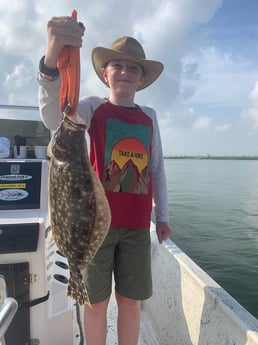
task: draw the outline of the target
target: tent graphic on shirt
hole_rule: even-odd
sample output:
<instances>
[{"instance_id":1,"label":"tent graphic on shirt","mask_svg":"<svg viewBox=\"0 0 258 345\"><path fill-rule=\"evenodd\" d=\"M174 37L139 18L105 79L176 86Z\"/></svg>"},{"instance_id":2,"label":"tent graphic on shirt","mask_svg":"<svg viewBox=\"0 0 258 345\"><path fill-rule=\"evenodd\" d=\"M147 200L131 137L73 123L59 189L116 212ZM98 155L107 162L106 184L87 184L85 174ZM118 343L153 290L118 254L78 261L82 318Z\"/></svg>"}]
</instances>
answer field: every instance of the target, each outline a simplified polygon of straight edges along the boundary
<instances>
[{"instance_id":1,"label":"tent graphic on shirt","mask_svg":"<svg viewBox=\"0 0 258 345\"><path fill-rule=\"evenodd\" d=\"M146 167L148 159L146 150L143 144L136 139L132 138L127 138L119 141L114 147L112 151L111 158L112 162L114 160L119 166L121 170L124 167L125 163L129 161L130 160L135 164L139 171L140 172Z\"/></svg>"},{"instance_id":2,"label":"tent graphic on shirt","mask_svg":"<svg viewBox=\"0 0 258 345\"><path fill-rule=\"evenodd\" d=\"M149 176L149 144L151 136L150 130L147 126L136 124L126 124L121 121L113 119L109 119L107 125L107 131L105 153L104 171L102 183L106 191L124 192L142 194L148 194L149 190L150 177Z\"/></svg>"},{"instance_id":3,"label":"tent graphic on shirt","mask_svg":"<svg viewBox=\"0 0 258 345\"><path fill-rule=\"evenodd\" d=\"M105 166L103 182L104 188L105 190L121 192L144 194L148 194L149 187L148 158L147 152L143 144L134 138L127 138L121 140L114 145L111 155L111 161Z\"/></svg>"}]
</instances>

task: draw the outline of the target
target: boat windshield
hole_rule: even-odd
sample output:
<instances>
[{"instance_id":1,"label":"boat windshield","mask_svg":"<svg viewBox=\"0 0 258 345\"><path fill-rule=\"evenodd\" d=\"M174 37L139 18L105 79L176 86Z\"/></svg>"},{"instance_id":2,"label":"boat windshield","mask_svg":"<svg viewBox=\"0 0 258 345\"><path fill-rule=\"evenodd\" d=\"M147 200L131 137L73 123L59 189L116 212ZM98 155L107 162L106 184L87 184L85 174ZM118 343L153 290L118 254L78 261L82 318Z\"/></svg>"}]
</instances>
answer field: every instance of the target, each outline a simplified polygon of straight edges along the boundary
<instances>
[{"instance_id":1,"label":"boat windshield","mask_svg":"<svg viewBox=\"0 0 258 345\"><path fill-rule=\"evenodd\" d=\"M41 121L40 115L38 106L34 106L28 105L29 106L15 105L8 105L0 104L0 119L24 120L28 120Z\"/></svg>"},{"instance_id":2,"label":"boat windshield","mask_svg":"<svg viewBox=\"0 0 258 345\"><path fill-rule=\"evenodd\" d=\"M13 145L15 138L24 138L26 145L31 146L36 146L34 145L43 146L48 145L51 135L50 131L46 128L41 120L39 113L38 106L0 105L0 137L7 137Z\"/></svg>"}]
</instances>

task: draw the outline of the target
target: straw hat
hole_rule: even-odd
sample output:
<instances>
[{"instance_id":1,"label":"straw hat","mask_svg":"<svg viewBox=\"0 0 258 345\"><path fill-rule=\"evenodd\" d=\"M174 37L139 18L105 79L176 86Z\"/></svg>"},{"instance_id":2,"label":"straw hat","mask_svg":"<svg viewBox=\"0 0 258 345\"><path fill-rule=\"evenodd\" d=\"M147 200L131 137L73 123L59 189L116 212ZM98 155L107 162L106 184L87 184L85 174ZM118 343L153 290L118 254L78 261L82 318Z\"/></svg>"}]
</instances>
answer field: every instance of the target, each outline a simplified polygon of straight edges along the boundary
<instances>
[{"instance_id":1,"label":"straw hat","mask_svg":"<svg viewBox=\"0 0 258 345\"><path fill-rule=\"evenodd\" d=\"M102 75L101 69L106 66L107 63L112 60L129 60L134 62L142 66L144 70L144 76L143 83L138 90L144 89L156 80L161 73L163 69L163 64L157 61L149 60L146 59L145 53L140 43L136 39L129 37L125 36L118 39L111 45L110 49L102 47L97 47L92 50L92 62L96 73L102 82L107 85Z\"/></svg>"}]
</instances>

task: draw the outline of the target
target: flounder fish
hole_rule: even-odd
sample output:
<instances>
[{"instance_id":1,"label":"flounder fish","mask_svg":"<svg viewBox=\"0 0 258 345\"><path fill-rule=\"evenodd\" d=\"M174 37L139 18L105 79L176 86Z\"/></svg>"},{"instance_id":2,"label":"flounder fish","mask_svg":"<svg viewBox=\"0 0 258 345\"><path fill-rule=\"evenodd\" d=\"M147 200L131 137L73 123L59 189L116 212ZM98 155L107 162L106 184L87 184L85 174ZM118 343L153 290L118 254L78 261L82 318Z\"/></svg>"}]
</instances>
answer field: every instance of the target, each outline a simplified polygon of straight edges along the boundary
<instances>
[{"instance_id":1,"label":"flounder fish","mask_svg":"<svg viewBox=\"0 0 258 345\"><path fill-rule=\"evenodd\" d=\"M49 182L49 195L50 217L52 233L57 246L68 261L70 273L67 290L67 295L72 297L79 305L90 303L87 293L85 285L83 281L81 271L86 268L93 258L105 238L110 226L110 211L103 187L90 163L87 151L85 136L86 125L73 123L68 117L64 116L62 122L49 143L48 152L50 159Z\"/></svg>"}]
</instances>

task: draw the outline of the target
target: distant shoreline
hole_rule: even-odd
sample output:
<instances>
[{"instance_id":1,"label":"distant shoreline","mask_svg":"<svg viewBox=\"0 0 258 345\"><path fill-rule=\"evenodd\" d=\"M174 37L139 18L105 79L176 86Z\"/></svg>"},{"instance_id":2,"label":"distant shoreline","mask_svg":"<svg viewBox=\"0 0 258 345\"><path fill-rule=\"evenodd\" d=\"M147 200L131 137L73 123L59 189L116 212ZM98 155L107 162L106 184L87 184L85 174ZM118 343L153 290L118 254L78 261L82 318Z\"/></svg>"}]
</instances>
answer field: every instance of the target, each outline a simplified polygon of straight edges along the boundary
<instances>
[{"instance_id":1,"label":"distant shoreline","mask_svg":"<svg viewBox=\"0 0 258 345\"><path fill-rule=\"evenodd\" d=\"M164 156L164 159L197 159L216 160L258 160L258 156L209 156L211 155L203 156L191 156L185 155L183 156Z\"/></svg>"}]
</instances>

